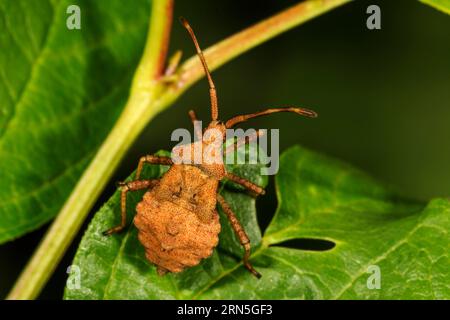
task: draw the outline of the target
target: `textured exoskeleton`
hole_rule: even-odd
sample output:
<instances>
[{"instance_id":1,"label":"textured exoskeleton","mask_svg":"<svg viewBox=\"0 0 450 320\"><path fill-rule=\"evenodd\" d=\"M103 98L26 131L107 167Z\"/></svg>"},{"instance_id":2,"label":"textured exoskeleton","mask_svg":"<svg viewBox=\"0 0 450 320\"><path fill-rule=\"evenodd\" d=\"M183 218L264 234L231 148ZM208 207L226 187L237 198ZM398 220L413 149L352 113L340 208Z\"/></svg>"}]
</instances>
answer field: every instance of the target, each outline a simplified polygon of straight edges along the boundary
<instances>
[{"instance_id":1,"label":"textured exoskeleton","mask_svg":"<svg viewBox=\"0 0 450 320\"><path fill-rule=\"evenodd\" d=\"M201 260L211 255L219 240L218 236L221 229L216 204L221 206L244 249L243 264L252 274L259 278L260 274L254 269L250 262L250 240L232 210L218 191L219 182L225 178L243 186L255 196L264 194L264 190L250 181L227 172L222 161L224 153L229 151L222 148L225 137L226 130L249 119L277 112L291 112L310 117L317 117L316 112L307 109L294 107L282 108L274 108L250 114L235 116L224 123L218 120L218 107L216 90L205 60L193 31L187 21L182 19L183 24L192 38L210 86L211 114L212 121L204 131L196 130L197 141L191 144L174 148L172 154L184 159L180 162L167 157L149 155L141 157L134 181L121 184L121 209L122 217L121 224L104 232L107 235L124 230L126 223L126 196L129 191L148 189L141 202L137 205L134 223L139 230L138 237L145 249L147 259L157 266L158 273L163 274L167 272L180 272L186 268L199 264ZM172 166L160 179L140 180L140 174L145 163ZM194 157L195 151L201 144L202 150L209 150L208 154L202 152L200 161ZM237 141L238 146L258 137L258 133L244 141ZM194 112L190 111L189 115L194 123L197 119Z\"/></svg>"}]
</instances>

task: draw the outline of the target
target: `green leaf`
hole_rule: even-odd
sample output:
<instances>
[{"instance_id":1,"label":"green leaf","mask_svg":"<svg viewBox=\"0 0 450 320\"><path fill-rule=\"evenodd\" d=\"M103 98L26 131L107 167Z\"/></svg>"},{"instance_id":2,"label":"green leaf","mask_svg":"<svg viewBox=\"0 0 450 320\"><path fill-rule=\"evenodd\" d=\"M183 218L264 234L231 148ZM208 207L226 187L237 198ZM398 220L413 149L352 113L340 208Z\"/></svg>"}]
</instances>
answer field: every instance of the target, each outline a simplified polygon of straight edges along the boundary
<instances>
[{"instance_id":1,"label":"green leaf","mask_svg":"<svg viewBox=\"0 0 450 320\"><path fill-rule=\"evenodd\" d=\"M445 13L450 14L450 0L420 0L420 1L433 7Z\"/></svg>"},{"instance_id":2,"label":"green leaf","mask_svg":"<svg viewBox=\"0 0 450 320\"><path fill-rule=\"evenodd\" d=\"M54 217L71 191L86 166L118 117L128 94L131 79L144 45L148 21L149 0L136 0L131 7L120 0L109 0L106 11L102 1L77 0L0 1L0 48L8 48L0 52L0 154L0 243L10 240L38 227ZM65 12L69 5L77 4L81 11L81 30L69 30L66 26L66 19L71 15Z\"/></svg>"},{"instance_id":3,"label":"green leaf","mask_svg":"<svg viewBox=\"0 0 450 320\"><path fill-rule=\"evenodd\" d=\"M280 159L280 170L276 178L279 207L259 246L253 252L251 261L263 277L258 281L243 268L239 257L229 249L234 246L232 238L221 236L219 249L200 265L176 275L157 276L155 268L146 261L143 248L137 240L135 227L131 227L126 234L107 238L101 236L101 232L119 221L119 194L115 194L95 216L82 240L73 263L81 269L80 289L65 289L65 299L172 299L176 298L219 299L400 299L450 298L450 268L449 253L450 203L445 199L435 199L427 205L404 199L352 167L299 147L294 147L285 152ZM252 241L258 242L255 219L254 200L235 191L223 189L223 193L234 209L248 231L252 231ZM292 248L285 242L294 239L323 239L334 243L336 247L325 251L318 251ZM381 289L369 289L367 283L371 281L371 266L379 267L381 277ZM130 197L128 211L132 210L143 194L136 194ZM147 178L162 174L161 168L153 167L146 172ZM229 232L229 225L221 219L224 233Z\"/></svg>"},{"instance_id":4,"label":"green leaf","mask_svg":"<svg viewBox=\"0 0 450 320\"><path fill-rule=\"evenodd\" d=\"M203 285L209 282L221 273L228 264L232 265L236 263L242 255L242 249L221 209L219 211L222 228L219 238L219 249L222 253L215 252L211 258L203 261L199 266L189 269L178 275L169 274L165 277L160 277L156 274L155 267L147 262L143 248L138 241L136 228L131 225L126 233L107 237L103 236L102 232L120 222L120 192L116 192L113 196L96 214L89 226L78 249L73 265L80 266L82 283L80 290L66 290L65 299L147 299L176 298L192 296ZM230 183L225 183L221 193L239 218L249 237L254 249L260 245L261 235L256 219L255 198L241 192L240 188ZM229 165L226 170L240 175L261 186L266 186L268 181L267 176L260 176L259 172L262 165ZM136 206L142 197L144 192L136 192L128 195L127 203L128 223L132 225L132 220ZM144 168L142 178L154 178L159 177L169 168L166 166L149 166ZM168 152L162 151L156 154L170 156Z\"/></svg>"},{"instance_id":5,"label":"green leaf","mask_svg":"<svg viewBox=\"0 0 450 320\"><path fill-rule=\"evenodd\" d=\"M263 254L274 269L283 268L299 277L297 287L306 286L306 291L297 294L312 298L353 299L450 298L450 275L448 251L450 241L447 231L450 227L450 202L444 199L436 199L426 205L402 199L398 195L359 171L339 162L295 146L282 156L277 183L280 205L272 222L265 234L265 241L270 245L276 245ZM312 252L278 248L280 242L295 238L326 239L335 243L336 247L326 252ZM369 290L366 284L369 277L368 268L373 265L379 266L381 273L381 289Z\"/></svg>"}]
</instances>

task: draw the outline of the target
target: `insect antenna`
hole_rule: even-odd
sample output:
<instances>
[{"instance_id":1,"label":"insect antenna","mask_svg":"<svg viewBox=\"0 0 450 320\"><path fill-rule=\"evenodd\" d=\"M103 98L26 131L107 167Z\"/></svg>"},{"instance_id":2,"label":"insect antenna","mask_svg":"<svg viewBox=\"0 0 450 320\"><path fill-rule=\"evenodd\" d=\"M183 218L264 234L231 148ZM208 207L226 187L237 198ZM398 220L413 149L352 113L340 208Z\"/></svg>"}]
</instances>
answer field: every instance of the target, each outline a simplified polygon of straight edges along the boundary
<instances>
[{"instance_id":1,"label":"insect antenna","mask_svg":"<svg viewBox=\"0 0 450 320\"><path fill-rule=\"evenodd\" d=\"M196 37L193 30L189 24L187 20L180 16L180 21L187 30L190 35L192 40L194 43L196 50L201 62L209 84L210 89L209 90L210 94L211 106L211 117L213 121L218 119L218 103L217 98L216 89L209 70L205 59Z\"/></svg>"},{"instance_id":2,"label":"insect antenna","mask_svg":"<svg viewBox=\"0 0 450 320\"><path fill-rule=\"evenodd\" d=\"M314 111L304 108L290 107L285 108L277 108L267 109L263 111L258 112L244 115L239 115L232 118L228 120L225 124L226 128L231 128L237 124L247 121L249 119L266 115L274 113L283 112L291 112L296 113L300 115L312 118L316 118L318 114Z\"/></svg>"}]
</instances>

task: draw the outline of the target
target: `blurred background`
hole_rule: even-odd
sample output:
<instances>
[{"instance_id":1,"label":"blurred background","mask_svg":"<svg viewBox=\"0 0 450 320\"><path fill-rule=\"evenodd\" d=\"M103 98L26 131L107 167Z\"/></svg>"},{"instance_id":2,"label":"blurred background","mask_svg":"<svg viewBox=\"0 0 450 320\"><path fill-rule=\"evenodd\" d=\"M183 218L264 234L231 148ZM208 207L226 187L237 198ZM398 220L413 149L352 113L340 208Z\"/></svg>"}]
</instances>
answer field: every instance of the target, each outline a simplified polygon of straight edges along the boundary
<instances>
[{"instance_id":1,"label":"blurred background","mask_svg":"<svg viewBox=\"0 0 450 320\"><path fill-rule=\"evenodd\" d=\"M304 119L288 114L279 114L249 121L245 127L266 128L280 128L280 149L284 150L296 143L343 160L360 168L409 197L426 200L433 197L450 195L450 26L450 17L418 2L410 0L385 1L369 1L359 0L324 15L279 36L230 62L213 73L218 92L221 118L225 120L236 114L256 111L267 107L294 105L312 108L321 115L316 120ZM199 1L176 1L174 17L183 16L187 18L195 30L201 46L205 48L234 33L297 2L284 0ZM173 106L156 117L131 149L91 214L114 193L114 181L121 180L134 170L140 155L171 148L170 135L174 128L190 127L187 111L194 108L201 119L207 120L209 116L208 84L203 80L192 87ZM49 225L41 229L0 247L1 273L9 276L0 278L0 298L4 298ZM40 297L43 299L61 299L66 276L66 268L70 264L81 236L79 235ZM173 26L170 53L181 48L186 58L194 54L194 48L187 34L176 19ZM258 200L258 213L261 226L265 228L276 208L276 201L272 179L266 196ZM366 7L374 3L381 7L382 29L371 31L366 28Z\"/></svg>"}]
</instances>

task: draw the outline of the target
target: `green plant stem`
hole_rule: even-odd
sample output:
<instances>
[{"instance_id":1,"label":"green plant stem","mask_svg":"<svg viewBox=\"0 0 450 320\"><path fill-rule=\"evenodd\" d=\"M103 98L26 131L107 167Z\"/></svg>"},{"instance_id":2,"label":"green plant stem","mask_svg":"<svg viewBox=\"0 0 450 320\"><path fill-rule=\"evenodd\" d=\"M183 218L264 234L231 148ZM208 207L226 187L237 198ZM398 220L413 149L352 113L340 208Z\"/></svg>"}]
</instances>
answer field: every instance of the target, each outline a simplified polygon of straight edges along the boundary
<instances>
[{"instance_id":1,"label":"green plant stem","mask_svg":"<svg viewBox=\"0 0 450 320\"><path fill-rule=\"evenodd\" d=\"M223 40L204 51L205 59L207 60L209 68L213 70L239 55L276 36L316 17L353 0L308 0L293 6L242 31ZM181 66L181 83L186 87L193 83L203 76L203 72L200 61L194 55ZM280 58L284 53L280 52Z\"/></svg>"},{"instance_id":2,"label":"green plant stem","mask_svg":"<svg viewBox=\"0 0 450 320\"><path fill-rule=\"evenodd\" d=\"M158 0L153 2L146 46L133 80L129 98L123 112L114 127L90 164L85 171L31 259L23 271L7 299L34 299L40 292L78 231L90 209L106 184L120 161L121 157L135 139L146 123L145 119L149 119L159 111L151 105L158 91L158 79L164 63L160 53L167 51L169 33L172 15L173 0Z\"/></svg>"},{"instance_id":3,"label":"green plant stem","mask_svg":"<svg viewBox=\"0 0 450 320\"><path fill-rule=\"evenodd\" d=\"M450 14L450 1L444 2L446 1L432 0L418 0L421 2L430 6L447 14Z\"/></svg>"},{"instance_id":4,"label":"green plant stem","mask_svg":"<svg viewBox=\"0 0 450 320\"><path fill-rule=\"evenodd\" d=\"M170 105L189 87L203 76L201 64L196 56L190 57L178 70L173 80L168 83L161 75L164 68L172 15L172 0L154 0L153 5L146 47L143 56L135 74L127 103L121 116L84 173L31 259L23 271L7 299L33 299L37 297L72 241L93 205L132 143L147 124L161 111ZM205 51L205 57L212 71L242 53L275 36L334 8L352 0L307 0L220 42Z\"/></svg>"}]
</instances>

